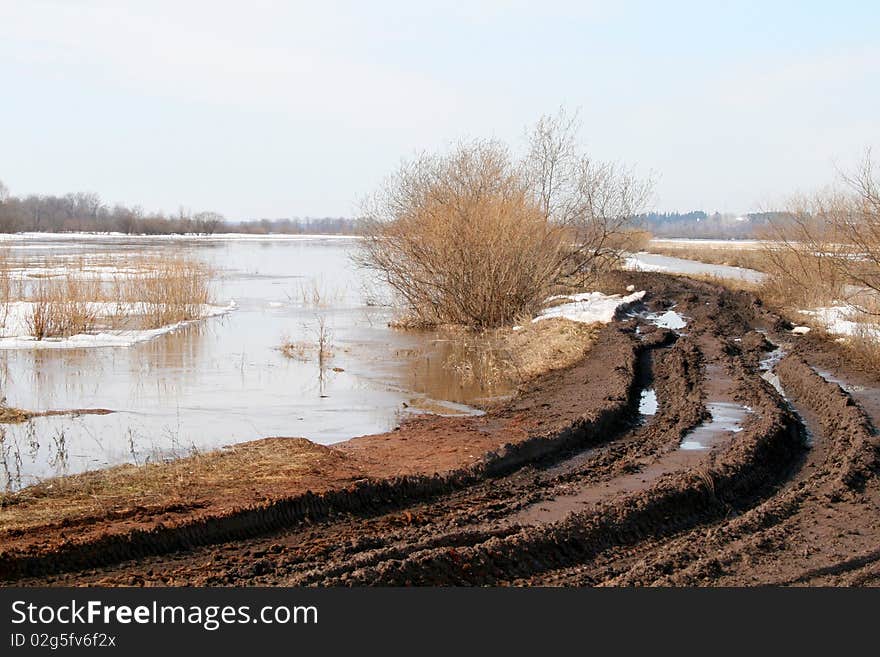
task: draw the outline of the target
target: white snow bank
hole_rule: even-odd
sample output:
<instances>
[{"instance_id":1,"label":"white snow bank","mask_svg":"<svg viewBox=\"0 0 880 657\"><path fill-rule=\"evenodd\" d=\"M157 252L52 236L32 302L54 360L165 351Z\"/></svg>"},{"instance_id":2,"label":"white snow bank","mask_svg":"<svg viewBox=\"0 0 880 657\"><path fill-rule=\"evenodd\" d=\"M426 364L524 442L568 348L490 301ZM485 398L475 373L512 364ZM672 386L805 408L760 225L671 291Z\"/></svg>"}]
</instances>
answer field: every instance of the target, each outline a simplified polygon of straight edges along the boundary
<instances>
[{"instance_id":1,"label":"white snow bank","mask_svg":"<svg viewBox=\"0 0 880 657\"><path fill-rule=\"evenodd\" d=\"M799 311L801 314L812 317L830 333L837 335L850 336L866 336L880 341L880 324L859 322L852 319L857 312L848 306L831 306Z\"/></svg>"},{"instance_id":2,"label":"white snow bank","mask_svg":"<svg viewBox=\"0 0 880 657\"><path fill-rule=\"evenodd\" d=\"M571 302L558 305L545 309L531 321L535 322L552 318L562 318L581 323L611 323L619 311L625 310L639 301L645 296L646 291L639 291L626 296L618 295L608 295L598 292L591 292L573 295L560 295L549 298L547 302L565 299Z\"/></svg>"},{"instance_id":3,"label":"white snow bank","mask_svg":"<svg viewBox=\"0 0 880 657\"><path fill-rule=\"evenodd\" d=\"M228 306L203 305L200 318L195 320L185 321L153 329L106 331L84 334L79 334L63 338L46 338L39 340L29 334L26 320L33 304L29 302L9 302L4 323L0 329L0 350L27 349L58 349L112 347L129 347L177 330L183 327L201 320L226 314L238 307L233 300ZM92 307L102 315L108 316L119 309L115 303L93 302ZM147 304L131 304L128 310L133 314L143 313Z\"/></svg>"}]
</instances>

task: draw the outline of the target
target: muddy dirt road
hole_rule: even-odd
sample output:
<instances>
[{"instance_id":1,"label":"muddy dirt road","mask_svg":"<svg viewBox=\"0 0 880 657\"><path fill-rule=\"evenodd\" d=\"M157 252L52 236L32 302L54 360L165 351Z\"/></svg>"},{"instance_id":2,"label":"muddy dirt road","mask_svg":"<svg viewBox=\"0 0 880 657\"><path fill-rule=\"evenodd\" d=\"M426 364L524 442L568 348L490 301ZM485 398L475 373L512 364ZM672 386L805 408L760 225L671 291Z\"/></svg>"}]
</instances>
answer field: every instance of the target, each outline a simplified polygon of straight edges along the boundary
<instances>
[{"instance_id":1,"label":"muddy dirt road","mask_svg":"<svg viewBox=\"0 0 880 657\"><path fill-rule=\"evenodd\" d=\"M63 540L24 544L20 535L5 537L5 554L0 553L0 576L8 583L27 585L715 585L880 585L880 475L876 426L880 416L880 374L858 371L832 342L791 335L786 324L746 294L727 291L711 284L657 274L625 274L620 282L648 290L645 306L608 326L587 359L573 368L537 380L515 400L479 419L423 421L418 433L399 432L403 438L433 435L435 448L417 459L439 469L445 457L443 435L471 434L474 464L433 482L373 485L371 503L347 503L345 497L300 513L289 512L239 532L188 534L176 541L173 527L136 544L98 538L73 549ZM398 458L402 476L416 452L393 434L350 441L338 449L370 454L377 462ZM514 427L530 437L501 453L494 446L493 432L512 432Z\"/></svg>"}]
</instances>

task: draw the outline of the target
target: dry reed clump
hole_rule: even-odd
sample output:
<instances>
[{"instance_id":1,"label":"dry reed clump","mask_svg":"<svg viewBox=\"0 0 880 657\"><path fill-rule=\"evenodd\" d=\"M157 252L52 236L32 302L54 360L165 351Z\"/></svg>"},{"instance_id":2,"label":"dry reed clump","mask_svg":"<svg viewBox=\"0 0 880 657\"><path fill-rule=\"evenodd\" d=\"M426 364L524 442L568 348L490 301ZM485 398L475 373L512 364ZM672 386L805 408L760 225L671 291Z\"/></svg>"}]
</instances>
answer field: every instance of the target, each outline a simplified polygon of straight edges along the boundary
<instances>
[{"instance_id":1,"label":"dry reed clump","mask_svg":"<svg viewBox=\"0 0 880 657\"><path fill-rule=\"evenodd\" d=\"M172 461L151 463L139 466L126 465L49 479L19 491L0 494L0 532L36 526L43 524L129 511L140 507L153 508L171 504L189 503L213 496L221 496L229 491L240 491L240 481L246 480L265 489L278 485L287 486L301 477L311 474L324 463L337 457L333 451L302 439L288 439L278 438L240 444L222 450L193 454Z\"/></svg>"},{"instance_id":2,"label":"dry reed clump","mask_svg":"<svg viewBox=\"0 0 880 657\"><path fill-rule=\"evenodd\" d=\"M599 325L575 322L562 318L554 318L535 322L525 319L517 329L502 328L462 337L456 342L456 348L443 365L453 371L465 382L477 381L488 387L518 385L553 371L570 367L585 357L594 343L599 330Z\"/></svg>"},{"instance_id":3,"label":"dry reed clump","mask_svg":"<svg viewBox=\"0 0 880 657\"><path fill-rule=\"evenodd\" d=\"M314 326L310 329L313 334L313 340L309 341L304 340L294 341L286 337L282 339L279 349L283 355L289 358L305 362L311 360L313 356L317 358L319 364L322 368L333 356L332 332L324 315L317 315Z\"/></svg>"},{"instance_id":4,"label":"dry reed clump","mask_svg":"<svg viewBox=\"0 0 880 657\"><path fill-rule=\"evenodd\" d=\"M29 334L39 339L63 337L90 332L96 328L101 313L97 301L100 297L100 284L93 280L84 280L68 274L63 280L47 279L40 279L30 294L31 305L25 318L25 323Z\"/></svg>"},{"instance_id":5,"label":"dry reed clump","mask_svg":"<svg viewBox=\"0 0 880 657\"><path fill-rule=\"evenodd\" d=\"M212 302L211 283L214 272L204 263L181 256L164 256L148 263L149 267L144 273L120 277L115 282L116 287L115 298L123 309L132 304L137 305L137 313L145 328L156 328L201 318L204 307ZM123 310L121 314L134 314L133 310Z\"/></svg>"},{"instance_id":6,"label":"dry reed clump","mask_svg":"<svg viewBox=\"0 0 880 657\"><path fill-rule=\"evenodd\" d=\"M12 265L9 258L8 248L0 248L0 326L5 326L9 315L9 304L18 296L16 292L18 287L12 277L10 270Z\"/></svg>"},{"instance_id":7,"label":"dry reed clump","mask_svg":"<svg viewBox=\"0 0 880 657\"><path fill-rule=\"evenodd\" d=\"M0 424L18 424L26 422L33 417L33 413L26 411L22 409L8 406L4 401L0 405Z\"/></svg>"},{"instance_id":8,"label":"dry reed clump","mask_svg":"<svg viewBox=\"0 0 880 657\"><path fill-rule=\"evenodd\" d=\"M156 328L203 317L204 305L210 304L213 271L203 263L177 255L153 255L134 258L124 270L97 272L90 261L71 262L63 274L53 273L42 276L14 277L14 267L0 251L0 321L7 331L11 305L19 301L27 303L22 320L28 334L39 339L60 338L93 332L99 329L132 328Z\"/></svg>"},{"instance_id":9,"label":"dry reed clump","mask_svg":"<svg viewBox=\"0 0 880 657\"><path fill-rule=\"evenodd\" d=\"M344 289L328 287L324 282L316 279L311 279L308 283L302 282L298 285L294 293L288 294L288 298L291 302L295 302L307 308L326 308L341 303L345 298L346 294Z\"/></svg>"},{"instance_id":10,"label":"dry reed clump","mask_svg":"<svg viewBox=\"0 0 880 657\"><path fill-rule=\"evenodd\" d=\"M874 326L867 326L857 331L855 335L848 336L844 341L844 345L854 362L858 364L866 371L874 373L880 371L880 335L878 335L878 328L875 324Z\"/></svg>"}]
</instances>

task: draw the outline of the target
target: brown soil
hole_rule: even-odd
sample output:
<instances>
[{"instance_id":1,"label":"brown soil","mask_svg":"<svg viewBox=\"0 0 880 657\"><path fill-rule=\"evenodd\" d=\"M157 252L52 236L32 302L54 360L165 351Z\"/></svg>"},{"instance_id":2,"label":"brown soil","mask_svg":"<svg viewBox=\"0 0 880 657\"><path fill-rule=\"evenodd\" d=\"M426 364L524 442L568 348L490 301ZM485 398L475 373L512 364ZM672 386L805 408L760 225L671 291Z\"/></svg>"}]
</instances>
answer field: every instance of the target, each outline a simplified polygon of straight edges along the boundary
<instances>
[{"instance_id":1,"label":"brown soil","mask_svg":"<svg viewBox=\"0 0 880 657\"><path fill-rule=\"evenodd\" d=\"M240 477L181 493L177 503L167 497L110 512L72 510L65 520L34 521L65 497L54 490L8 500L0 540L0 578L21 584L272 585L462 584L644 585L880 584L880 483L875 419L880 408L880 379L876 372L856 372L833 344L790 336L783 323L746 292L732 292L711 284L655 274L627 274L612 285L632 283L649 291L646 301L652 311L675 307L689 322L678 334L652 326L643 315L623 318L601 331L585 360L526 384L516 397L479 417L416 417L391 433L357 438L328 449L303 440L273 439L236 447L245 469ZM720 403L746 408L739 426L707 431L710 410ZM786 399L763 377L762 360L777 345L789 353L775 367ZM269 452L300 464L295 473L256 467ZM643 417L638 414L639 394L648 385L657 393L657 413ZM697 435L709 436L708 450L682 450L682 440Z\"/></svg>"}]
</instances>

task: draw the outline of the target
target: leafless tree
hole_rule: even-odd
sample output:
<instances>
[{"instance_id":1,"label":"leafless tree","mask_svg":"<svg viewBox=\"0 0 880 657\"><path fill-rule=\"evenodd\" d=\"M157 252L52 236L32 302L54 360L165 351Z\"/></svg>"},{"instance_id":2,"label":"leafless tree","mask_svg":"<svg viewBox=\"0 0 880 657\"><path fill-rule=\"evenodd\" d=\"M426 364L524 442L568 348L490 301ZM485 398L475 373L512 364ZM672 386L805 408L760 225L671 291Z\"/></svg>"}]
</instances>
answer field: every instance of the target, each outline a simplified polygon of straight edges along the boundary
<instances>
[{"instance_id":1,"label":"leafless tree","mask_svg":"<svg viewBox=\"0 0 880 657\"><path fill-rule=\"evenodd\" d=\"M763 236L768 241L764 248L772 284L778 287L779 296L791 303L812 305L845 301L865 312L877 312L876 303L864 303L866 297L875 299L880 292L880 185L877 180L869 150L860 164L853 172L840 172L841 184L810 196L798 196L790 201L786 212L773 218Z\"/></svg>"},{"instance_id":2,"label":"leafless tree","mask_svg":"<svg viewBox=\"0 0 880 657\"><path fill-rule=\"evenodd\" d=\"M644 210L652 195L653 180L640 178L631 169L615 163L598 161L580 150L577 141L580 128L579 118L560 109L556 115L541 117L530 135L528 154L523 165L527 180L544 214L552 221L569 229L572 239L567 261L568 272L578 284L616 264L628 245L628 235L635 225L636 216Z\"/></svg>"},{"instance_id":3,"label":"leafless tree","mask_svg":"<svg viewBox=\"0 0 880 657\"><path fill-rule=\"evenodd\" d=\"M193 221L195 228L195 232L206 235L210 235L216 232L219 227L224 223L225 219L221 214L214 212L199 212L193 217Z\"/></svg>"},{"instance_id":4,"label":"leafless tree","mask_svg":"<svg viewBox=\"0 0 880 657\"><path fill-rule=\"evenodd\" d=\"M880 183L875 174L871 151L868 150L858 168L852 174L842 173L842 179L849 192L834 214L835 231L841 241L854 247L838 263L846 274L855 283L880 294Z\"/></svg>"},{"instance_id":5,"label":"leafless tree","mask_svg":"<svg viewBox=\"0 0 880 657\"><path fill-rule=\"evenodd\" d=\"M550 289L581 284L617 262L625 248L628 231L650 195L651 185L620 165L597 162L579 151L577 140L579 120L561 110L555 115L541 118L530 135L526 155L515 159L505 145L493 140L460 143L447 155L424 155L399 167L365 208L364 238L359 262L379 272L421 323L457 323L479 328L498 326L539 308Z\"/></svg>"}]
</instances>

